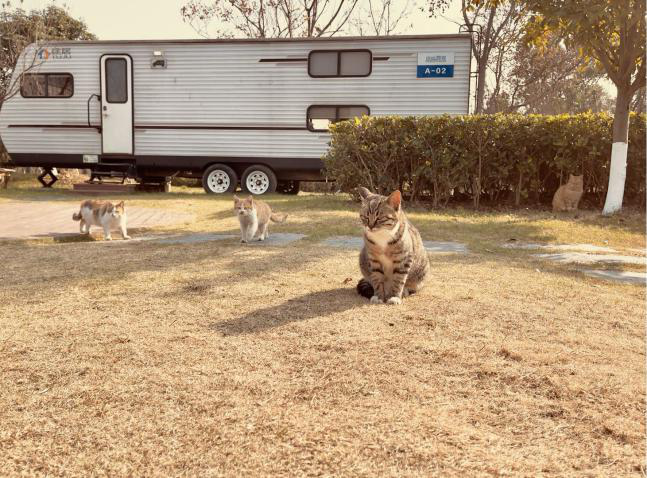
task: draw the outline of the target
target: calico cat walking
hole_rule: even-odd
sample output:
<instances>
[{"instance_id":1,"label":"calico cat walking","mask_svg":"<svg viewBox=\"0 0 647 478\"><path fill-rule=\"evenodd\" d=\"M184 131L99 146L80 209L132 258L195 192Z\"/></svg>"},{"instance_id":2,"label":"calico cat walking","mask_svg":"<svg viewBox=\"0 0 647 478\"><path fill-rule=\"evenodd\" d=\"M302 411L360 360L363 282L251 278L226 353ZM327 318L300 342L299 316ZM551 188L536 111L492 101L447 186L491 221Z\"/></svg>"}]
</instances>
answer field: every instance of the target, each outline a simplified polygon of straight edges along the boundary
<instances>
[{"instance_id":1,"label":"calico cat walking","mask_svg":"<svg viewBox=\"0 0 647 478\"><path fill-rule=\"evenodd\" d=\"M552 204L554 212L569 211L577 210L579 202L583 193L583 175L575 176L571 174L567 183L559 187L555 193L553 199Z\"/></svg>"},{"instance_id":2,"label":"calico cat walking","mask_svg":"<svg viewBox=\"0 0 647 478\"><path fill-rule=\"evenodd\" d=\"M270 206L263 201L255 199L250 195L247 199L241 199L234 195L234 209L240 223L241 235L241 243L246 243L252 240L258 231L258 240L262 241L269 237L268 225L270 221L277 223L283 223L287 218L287 214L279 215L273 213Z\"/></svg>"},{"instance_id":3,"label":"calico cat walking","mask_svg":"<svg viewBox=\"0 0 647 478\"><path fill-rule=\"evenodd\" d=\"M124 239L132 239L127 233L126 223L127 219L124 201L114 205L110 202L105 201L87 200L81 203L79 212L73 214L73 221L80 221L80 230L81 234L89 234L91 225L100 226L104 229L104 240L111 240L111 229L119 229Z\"/></svg>"},{"instance_id":4,"label":"calico cat walking","mask_svg":"<svg viewBox=\"0 0 647 478\"><path fill-rule=\"evenodd\" d=\"M370 299L372 303L401 304L402 298L419 290L423 286L430 269L429 259L418 231L408 220L402 208L401 192L397 190L387 197L372 193L364 187L360 187L359 192L362 198L360 217L364 227L364 246L359 256L360 267L363 277L356 286L359 294Z\"/></svg>"}]
</instances>

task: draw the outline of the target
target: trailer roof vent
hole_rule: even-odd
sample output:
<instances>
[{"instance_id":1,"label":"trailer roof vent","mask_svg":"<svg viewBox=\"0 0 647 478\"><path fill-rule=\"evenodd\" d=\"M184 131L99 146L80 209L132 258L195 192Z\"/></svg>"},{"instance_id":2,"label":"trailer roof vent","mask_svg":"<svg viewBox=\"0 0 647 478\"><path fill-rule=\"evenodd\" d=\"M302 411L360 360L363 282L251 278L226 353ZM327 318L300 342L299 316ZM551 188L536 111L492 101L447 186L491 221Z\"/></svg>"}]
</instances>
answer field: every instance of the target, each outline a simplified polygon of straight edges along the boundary
<instances>
[{"instance_id":1,"label":"trailer roof vent","mask_svg":"<svg viewBox=\"0 0 647 478\"><path fill-rule=\"evenodd\" d=\"M151 68L156 69L165 69L167 66L167 60L166 60L162 51L153 51L153 55L151 63Z\"/></svg>"}]
</instances>

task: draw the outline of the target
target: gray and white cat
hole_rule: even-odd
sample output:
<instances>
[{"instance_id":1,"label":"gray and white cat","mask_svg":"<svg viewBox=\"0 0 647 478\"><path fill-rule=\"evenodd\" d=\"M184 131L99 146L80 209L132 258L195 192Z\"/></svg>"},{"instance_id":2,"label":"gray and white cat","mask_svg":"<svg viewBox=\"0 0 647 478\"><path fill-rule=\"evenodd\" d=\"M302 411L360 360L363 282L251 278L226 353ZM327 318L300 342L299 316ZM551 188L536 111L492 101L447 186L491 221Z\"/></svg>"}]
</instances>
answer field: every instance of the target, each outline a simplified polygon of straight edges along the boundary
<instances>
[{"instance_id":1,"label":"gray and white cat","mask_svg":"<svg viewBox=\"0 0 647 478\"><path fill-rule=\"evenodd\" d=\"M429 259L418 231L408 220L402 208L402 200L400 191L395 191L387 197L372 193L364 187L360 187L359 191L362 201L360 216L364 229L364 246L359 256L360 267L363 277L356 286L359 294L370 299L372 303L401 304L402 298L419 290L423 286L430 269Z\"/></svg>"}]
</instances>

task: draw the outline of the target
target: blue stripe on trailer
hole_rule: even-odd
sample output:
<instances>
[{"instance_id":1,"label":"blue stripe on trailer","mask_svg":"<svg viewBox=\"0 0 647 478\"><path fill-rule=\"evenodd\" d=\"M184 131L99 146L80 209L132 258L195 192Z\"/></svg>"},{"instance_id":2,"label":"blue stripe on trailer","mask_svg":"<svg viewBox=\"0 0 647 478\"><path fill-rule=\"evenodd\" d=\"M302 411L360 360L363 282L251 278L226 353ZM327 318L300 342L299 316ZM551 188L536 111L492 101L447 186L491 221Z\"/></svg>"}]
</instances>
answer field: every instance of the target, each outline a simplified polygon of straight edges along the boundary
<instances>
[{"instance_id":1,"label":"blue stripe on trailer","mask_svg":"<svg viewBox=\"0 0 647 478\"><path fill-rule=\"evenodd\" d=\"M446 77L454 77L454 65L417 65L417 78L423 78Z\"/></svg>"}]
</instances>

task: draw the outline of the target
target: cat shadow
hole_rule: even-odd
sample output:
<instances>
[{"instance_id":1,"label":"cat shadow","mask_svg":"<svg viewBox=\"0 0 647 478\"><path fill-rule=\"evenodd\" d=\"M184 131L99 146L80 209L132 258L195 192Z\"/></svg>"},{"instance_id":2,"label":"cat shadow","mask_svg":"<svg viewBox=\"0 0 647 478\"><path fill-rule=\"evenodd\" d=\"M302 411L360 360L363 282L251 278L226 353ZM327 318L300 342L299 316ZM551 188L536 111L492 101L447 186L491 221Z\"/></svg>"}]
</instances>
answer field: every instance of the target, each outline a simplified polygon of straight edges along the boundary
<instances>
[{"instance_id":1,"label":"cat shadow","mask_svg":"<svg viewBox=\"0 0 647 478\"><path fill-rule=\"evenodd\" d=\"M209 325L211 329L221 332L223 336L240 335L258 333L291 323L329 315L367 305L368 301L357 294L354 287L342 287L333 289L312 292L297 297L291 298L280 304L269 308L261 308L239 317Z\"/></svg>"}]
</instances>

